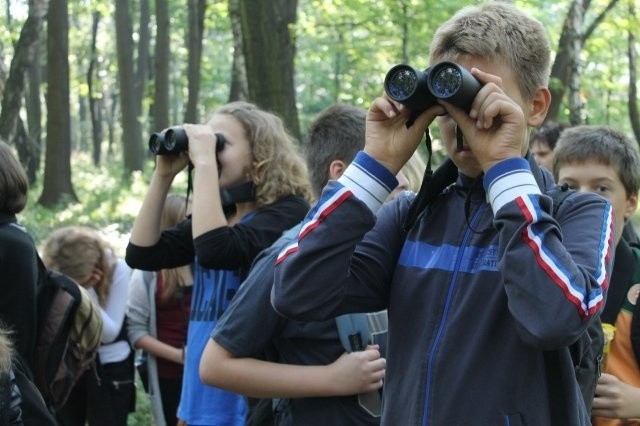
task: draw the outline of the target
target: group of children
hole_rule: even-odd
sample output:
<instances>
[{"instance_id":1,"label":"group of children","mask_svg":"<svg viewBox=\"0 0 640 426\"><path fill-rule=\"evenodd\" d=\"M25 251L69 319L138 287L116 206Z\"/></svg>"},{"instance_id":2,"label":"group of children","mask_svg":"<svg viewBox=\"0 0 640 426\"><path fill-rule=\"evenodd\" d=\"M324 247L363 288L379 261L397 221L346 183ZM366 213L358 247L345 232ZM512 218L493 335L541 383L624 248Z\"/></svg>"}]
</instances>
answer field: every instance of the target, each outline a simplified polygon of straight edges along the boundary
<instances>
[{"instance_id":1,"label":"group of children","mask_svg":"<svg viewBox=\"0 0 640 426\"><path fill-rule=\"evenodd\" d=\"M150 353L150 392L156 424L221 425L304 425L345 424L431 425L460 424L619 425L640 423L640 313L636 308L640 285L640 249L622 233L637 207L640 184L640 154L628 136L607 126L582 125L563 129L544 167L536 174L530 155L529 129L543 126L550 100L548 85L550 50L543 26L509 3L493 2L463 8L437 30L430 48L430 63L453 61L464 67L482 84L468 110L440 100L414 118L409 108L385 95L373 101L368 112L341 103L328 108L315 119L304 142L306 164L278 117L246 102L234 102L217 109L205 125L185 125L189 150L175 155L158 155L150 186L132 230L124 265L92 230L74 227L54 232L44 246L44 260L91 290L105 321L99 358L107 392L87 375L60 415L62 425L83 424L88 412L90 424L126 424L126 414L132 409L134 348ZM601 318L613 329L593 400L586 402L575 378L569 345ZM435 120L449 159L435 171L416 178L410 171L420 141ZM352 350L345 349L338 317L356 314L350 321L383 322L382 334L366 335ZM193 173L193 204L169 195L173 179L188 166ZM545 352L558 353L559 400L551 397ZM574 189L555 213L550 195L560 184ZM16 208L1 204L4 223L16 224ZM163 214L174 201L181 207L171 221L163 220ZM8 379L9 406L17 405L15 388ZM11 370L0 356L0 373L11 379ZM430 185L442 185L433 197L427 194ZM352 343L364 336L358 332L348 335ZM420 176L430 163L417 166Z\"/></svg>"}]
</instances>

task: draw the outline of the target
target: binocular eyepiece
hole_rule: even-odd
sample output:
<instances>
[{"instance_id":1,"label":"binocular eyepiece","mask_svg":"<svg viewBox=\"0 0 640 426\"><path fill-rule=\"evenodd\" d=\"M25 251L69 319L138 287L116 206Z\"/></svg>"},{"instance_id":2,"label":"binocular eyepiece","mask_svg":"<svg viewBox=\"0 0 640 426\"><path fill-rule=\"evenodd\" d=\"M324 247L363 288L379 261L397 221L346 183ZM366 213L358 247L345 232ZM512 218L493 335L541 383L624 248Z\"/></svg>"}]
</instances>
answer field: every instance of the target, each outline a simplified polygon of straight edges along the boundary
<instances>
[{"instance_id":1,"label":"binocular eyepiece","mask_svg":"<svg viewBox=\"0 0 640 426\"><path fill-rule=\"evenodd\" d=\"M184 129L179 126L174 126L162 131L154 133L151 135L148 143L149 149L154 155L178 155L179 153L188 151L188 137ZM225 137L219 133L215 133L216 139L216 153L222 151L226 142Z\"/></svg>"},{"instance_id":2,"label":"binocular eyepiece","mask_svg":"<svg viewBox=\"0 0 640 426\"><path fill-rule=\"evenodd\" d=\"M422 71L418 71L408 65L402 64L392 67L385 76L384 87L387 94L391 99L411 108L414 113L418 114L437 103L437 99L441 99L468 111L475 97L482 86L480 82L461 66L453 62L445 61L433 65Z\"/></svg>"}]
</instances>

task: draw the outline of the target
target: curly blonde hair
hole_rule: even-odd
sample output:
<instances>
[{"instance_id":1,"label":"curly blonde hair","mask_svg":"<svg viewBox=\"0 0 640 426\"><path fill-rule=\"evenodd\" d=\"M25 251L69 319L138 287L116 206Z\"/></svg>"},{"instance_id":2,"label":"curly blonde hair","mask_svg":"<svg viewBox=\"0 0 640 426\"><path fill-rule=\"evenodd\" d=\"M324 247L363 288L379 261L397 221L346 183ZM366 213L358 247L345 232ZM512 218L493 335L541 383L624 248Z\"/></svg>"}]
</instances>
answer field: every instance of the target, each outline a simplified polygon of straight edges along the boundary
<instances>
[{"instance_id":1,"label":"curly blonde hair","mask_svg":"<svg viewBox=\"0 0 640 426\"><path fill-rule=\"evenodd\" d=\"M93 286L98 296L99 305L104 306L108 296L115 266L115 256L112 248L102 237L97 230L83 226L67 226L53 231L45 242L43 253L43 261L48 268L58 271L72 278L80 285L84 287L96 269L100 270L102 274L100 281Z\"/></svg>"},{"instance_id":2,"label":"curly blonde hair","mask_svg":"<svg viewBox=\"0 0 640 426\"><path fill-rule=\"evenodd\" d=\"M299 195L311 202L312 196L306 166L303 159L299 153L295 140L287 131L281 119L275 114L262 110L253 104L239 101L227 104L215 110L212 115L230 115L237 119L244 129L247 138L250 143L253 156L249 173L255 188L256 203L259 208L272 203L285 196L292 195Z\"/></svg>"}]
</instances>

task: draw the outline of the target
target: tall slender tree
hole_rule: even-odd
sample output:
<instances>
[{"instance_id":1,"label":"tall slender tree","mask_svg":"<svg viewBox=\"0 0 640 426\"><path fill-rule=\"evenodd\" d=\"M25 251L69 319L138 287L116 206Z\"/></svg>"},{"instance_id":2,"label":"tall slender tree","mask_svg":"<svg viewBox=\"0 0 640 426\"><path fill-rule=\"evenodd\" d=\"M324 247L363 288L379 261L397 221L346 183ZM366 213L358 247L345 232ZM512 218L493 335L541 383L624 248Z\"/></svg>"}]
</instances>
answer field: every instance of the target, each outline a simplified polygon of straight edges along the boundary
<instances>
[{"instance_id":1,"label":"tall slender tree","mask_svg":"<svg viewBox=\"0 0 640 426\"><path fill-rule=\"evenodd\" d=\"M569 47L569 76L568 80L569 94L569 120L572 125L577 125L582 123L582 102L580 93L581 79L581 64L580 55L583 45L583 30L582 26L584 21L584 4L583 0L575 0L572 4L569 14L571 25L568 27L570 40Z\"/></svg>"},{"instance_id":2,"label":"tall slender tree","mask_svg":"<svg viewBox=\"0 0 640 426\"><path fill-rule=\"evenodd\" d=\"M71 142L69 71L68 53L69 48L68 33L69 32L67 0L51 0L48 16L47 35L47 46L48 86L46 99L47 109L47 138L43 190L38 202L45 206L50 207L67 200L77 201L71 179Z\"/></svg>"},{"instance_id":3,"label":"tall slender tree","mask_svg":"<svg viewBox=\"0 0 640 426\"><path fill-rule=\"evenodd\" d=\"M185 114L185 122L189 122L193 123L198 122L198 105L200 86L200 73L202 53L202 49L204 25L204 18L206 10L206 0L189 0L188 3L189 16L187 44L188 50L188 69L187 73L188 89L188 95L187 106Z\"/></svg>"},{"instance_id":4,"label":"tall slender tree","mask_svg":"<svg viewBox=\"0 0 640 426\"><path fill-rule=\"evenodd\" d=\"M132 34L132 23L128 0L115 0L115 19L119 82L120 88L119 94L121 111L123 155L124 163L124 176L128 177L132 171L142 170L143 152L141 138L141 129L139 119L139 99L136 99L138 92L136 85L136 77L134 67L134 46Z\"/></svg>"},{"instance_id":5,"label":"tall slender tree","mask_svg":"<svg viewBox=\"0 0 640 426\"><path fill-rule=\"evenodd\" d=\"M36 170L39 164L40 154L40 147L34 144L27 134L19 114L23 104L23 98L25 94L28 71L32 66L39 66L36 53L43 21L49 7L49 0L34 0L29 3L28 16L23 26L18 40L15 45L14 54L2 98L2 103L0 115L0 138L15 145L21 162L25 165L30 180L35 180Z\"/></svg>"},{"instance_id":6,"label":"tall slender tree","mask_svg":"<svg viewBox=\"0 0 640 426\"><path fill-rule=\"evenodd\" d=\"M249 92L249 100L266 109L275 112L282 117L290 132L296 137L300 138L300 130L294 85L294 67L295 45L291 34L292 28L296 22L297 0L276 0L268 1L240 0L240 20L242 24L243 48L246 66Z\"/></svg>"},{"instance_id":7,"label":"tall slender tree","mask_svg":"<svg viewBox=\"0 0 640 426\"><path fill-rule=\"evenodd\" d=\"M142 106L146 93L147 83L149 74L150 52L149 54L151 37L150 30L150 15L149 0L139 0L140 9L139 13L138 40L137 66L135 69L135 96L138 120L141 121L142 111Z\"/></svg>"},{"instance_id":8,"label":"tall slender tree","mask_svg":"<svg viewBox=\"0 0 640 426\"><path fill-rule=\"evenodd\" d=\"M228 9L233 39L233 55L231 79L231 83L229 97L229 101L247 100L248 96L248 84L247 80L246 67L243 50L242 31L242 25L240 21L240 0L228 0Z\"/></svg>"},{"instance_id":9,"label":"tall slender tree","mask_svg":"<svg viewBox=\"0 0 640 426\"><path fill-rule=\"evenodd\" d=\"M42 108L41 91L42 69L44 61L41 52L45 50L41 48L46 40L45 36L41 34L38 41L34 46L34 62L27 72L27 91L25 94L25 105L28 128L26 132L31 143L29 146L33 147L32 155L28 155L24 159L27 173L31 183L35 182L40 166L42 147Z\"/></svg>"},{"instance_id":10,"label":"tall slender tree","mask_svg":"<svg viewBox=\"0 0 640 426\"><path fill-rule=\"evenodd\" d=\"M167 0L155 0L155 6L156 28L154 61L154 90L153 105L152 109L153 113L152 127L155 131L169 127L169 77L171 54L170 36L171 32L171 22L169 13Z\"/></svg>"},{"instance_id":11,"label":"tall slender tree","mask_svg":"<svg viewBox=\"0 0 640 426\"><path fill-rule=\"evenodd\" d=\"M94 165L100 165L101 149L103 136L102 111L103 105L102 101L103 94L97 91L94 85L94 78L96 74L96 69L98 62L96 45L99 25L101 15L99 11L94 11L92 17L91 40L89 66L87 72L87 83L88 91L89 111L91 120L92 134L92 156Z\"/></svg>"}]
</instances>

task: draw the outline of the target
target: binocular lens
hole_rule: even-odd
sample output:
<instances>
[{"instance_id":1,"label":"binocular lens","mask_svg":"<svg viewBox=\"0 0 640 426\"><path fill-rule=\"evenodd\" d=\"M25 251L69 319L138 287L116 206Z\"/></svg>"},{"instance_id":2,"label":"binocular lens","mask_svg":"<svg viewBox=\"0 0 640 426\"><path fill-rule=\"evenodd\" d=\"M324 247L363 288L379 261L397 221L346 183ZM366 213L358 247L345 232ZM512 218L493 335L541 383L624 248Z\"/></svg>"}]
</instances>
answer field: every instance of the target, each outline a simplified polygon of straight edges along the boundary
<instances>
[{"instance_id":1,"label":"binocular lens","mask_svg":"<svg viewBox=\"0 0 640 426\"><path fill-rule=\"evenodd\" d=\"M401 101L410 97L414 92L418 84L418 75L412 68L404 66L397 66L394 71L390 72L385 83L387 92L391 98L400 102Z\"/></svg>"},{"instance_id":2,"label":"binocular lens","mask_svg":"<svg viewBox=\"0 0 640 426\"><path fill-rule=\"evenodd\" d=\"M176 155L182 152L187 152L189 144L188 141L188 137L185 130L179 126L174 126L161 132L153 133L150 137L148 145L151 152L156 155ZM225 137L219 133L215 133L216 153L221 151L225 148L226 141Z\"/></svg>"},{"instance_id":3,"label":"binocular lens","mask_svg":"<svg viewBox=\"0 0 640 426\"><path fill-rule=\"evenodd\" d=\"M152 134L149 140L149 148L152 153L157 154L161 151L162 147L162 139L158 133L153 133L155 134Z\"/></svg>"},{"instance_id":4,"label":"binocular lens","mask_svg":"<svg viewBox=\"0 0 640 426\"><path fill-rule=\"evenodd\" d=\"M431 81L431 87L435 95L440 98L448 98L457 93L462 85L462 75L459 69L447 66L437 70Z\"/></svg>"},{"instance_id":5,"label":"binocular lens","mask_svg":"<svg viewBox=\"0 0 640 426\"><path fill-rule=\"evenodd\" d=\"M166 151L171 152L175 150L177 145L179 144L180 140L184 140L184 149L186 152L187 143L187 139L186 134L183 129L179 128L171 128L166 131L165 138L164 146Z\"/></svg>"},{"instance_id":6,"label":"binocular lens","mask_svg":"<svg viewBox=\"0 0 640 426\"><path fill-rule=\"evenodd\" d=\"M216 138L216 153L217 153L221 152L224 148L226 143L226 139L221 133L217 133L215 134Z\"/></svg>"}]
</instances>

